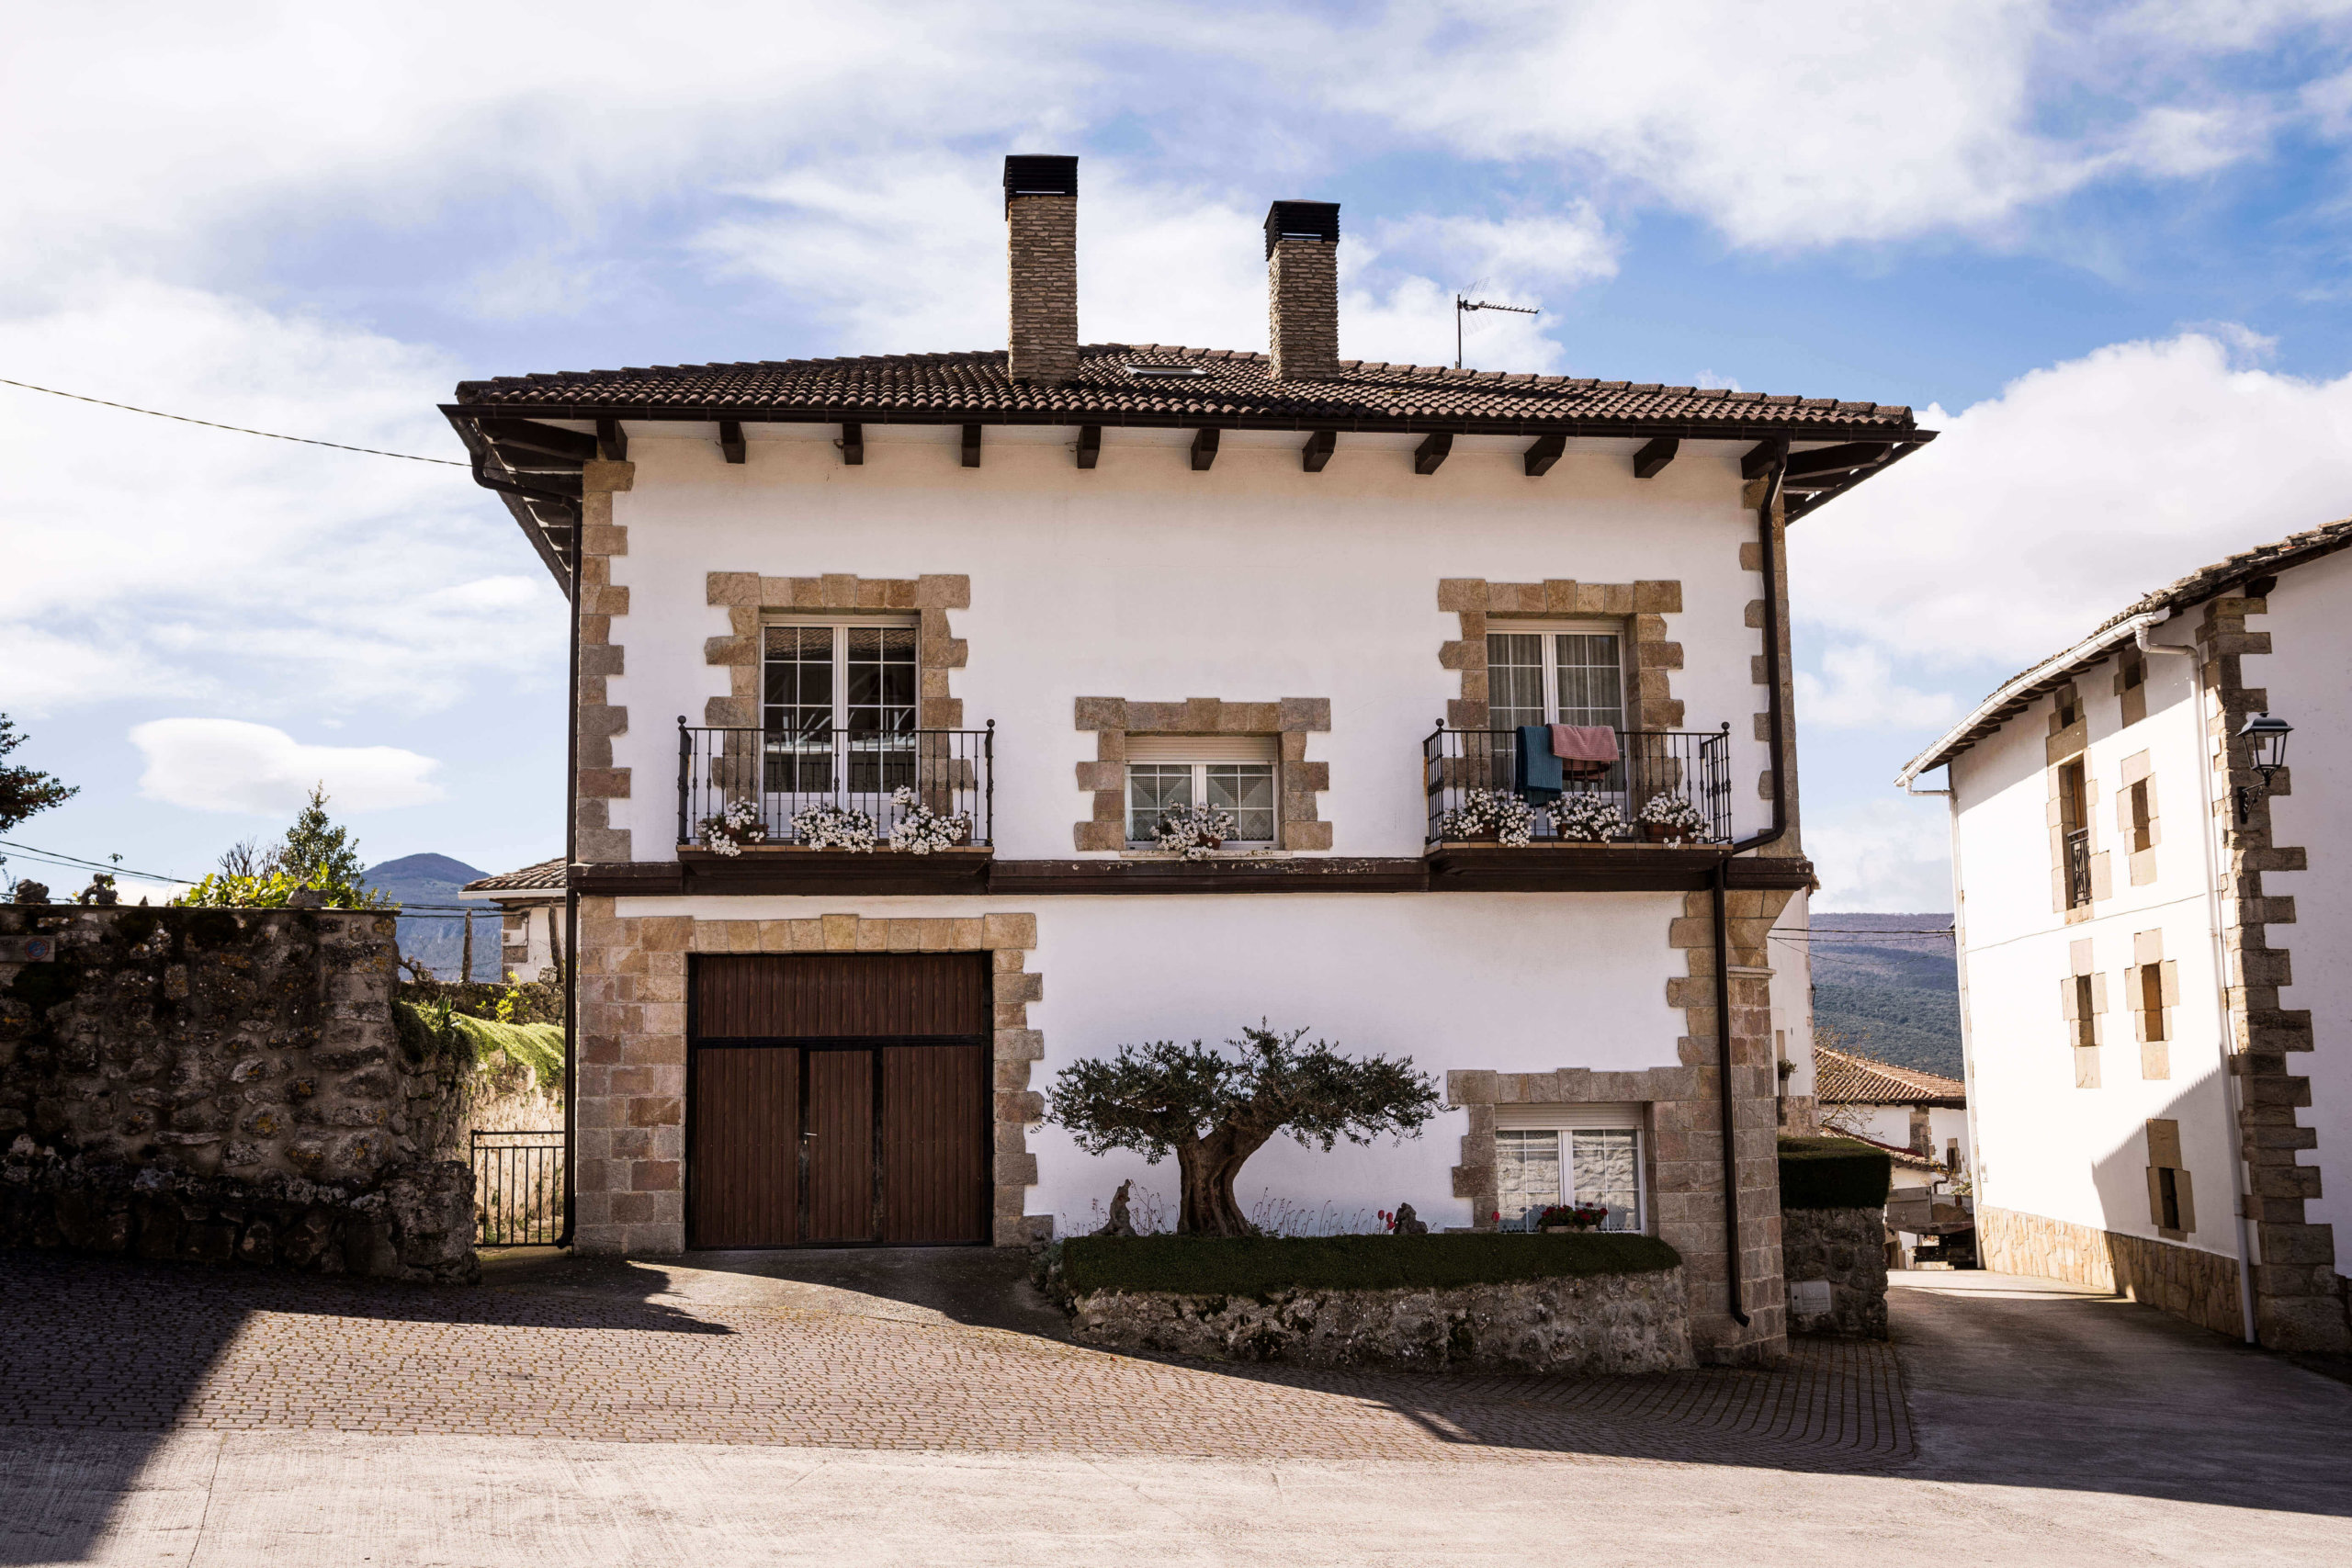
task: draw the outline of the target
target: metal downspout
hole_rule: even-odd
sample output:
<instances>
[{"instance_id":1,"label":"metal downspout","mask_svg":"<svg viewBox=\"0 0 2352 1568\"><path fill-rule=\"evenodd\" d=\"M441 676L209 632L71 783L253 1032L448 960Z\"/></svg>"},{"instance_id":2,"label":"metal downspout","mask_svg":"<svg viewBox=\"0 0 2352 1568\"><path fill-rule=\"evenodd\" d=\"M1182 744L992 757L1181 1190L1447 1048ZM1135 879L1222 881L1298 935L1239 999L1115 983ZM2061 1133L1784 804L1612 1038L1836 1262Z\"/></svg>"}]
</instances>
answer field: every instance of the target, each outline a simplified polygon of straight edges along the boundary
<instances>
[{"instance_id":1,"label":"metal downspout","mask_svg":"<svg viewBox=\"0 0 2352 1568\"><path fill-rule=\"evenodd\" d=\"M1728 1303L1731 1317L1743 1328L1752 1324L1744 1303L1733 1071L1735 1066L1729 990L1730 950L1728 941L1727 896L1728 863L1732 856L1772 843L1785 835L1787 829L1785 774L1785 716L1781 694L1780 570L1773 517L1785 468L1785 458L1772 468L1758 512L1759 562L1764 579L1764 637L1767 686L1768 764L1771 781L1772 825L1763 832L1735 842L1715 863L1711 879L1711 900L1715 963L1715 1000Z\"/></svg>"},{"instance_id":2,"label":"metal downspout","mask_svg":"<svg viewBox=\"0 0 2352 1568\"><path fill-rule=\"evenodd\" d=\"M577 860L581 571L586 510L584 497L568 545L570 626L566 770L565 947L560 981L564 988L564 1198L559 1247L570 1247L573 1241L575 1207L579 940L579 897L572 872Z\"/></svg>"},{"instance_id":3,"label":"metal downspout","mask_svg":"<svg viewBox=\"0 0 2352 1568\"><path fill-rule=\"evenodd\" d=\"M2231 1022L2227 994L2227 950L2222 926L2219 876L2213 840L2220 829L2213 795L2207 721L2204 663L2195 649L2150 641L2151 624L2144 622L2134 630L2134 643L2142 651L2176 654L2190 659L2195 698L2196 753L2203 817L2199 835L2203 854L2217 1021L2217 1059L2233 1182L2233 1234L2238 1269L2244 1340L2258 1345L2257 1319L2252 1284L2243 1139L2236 1083L2231 1062Z\"/></svg>"}]
</instances>

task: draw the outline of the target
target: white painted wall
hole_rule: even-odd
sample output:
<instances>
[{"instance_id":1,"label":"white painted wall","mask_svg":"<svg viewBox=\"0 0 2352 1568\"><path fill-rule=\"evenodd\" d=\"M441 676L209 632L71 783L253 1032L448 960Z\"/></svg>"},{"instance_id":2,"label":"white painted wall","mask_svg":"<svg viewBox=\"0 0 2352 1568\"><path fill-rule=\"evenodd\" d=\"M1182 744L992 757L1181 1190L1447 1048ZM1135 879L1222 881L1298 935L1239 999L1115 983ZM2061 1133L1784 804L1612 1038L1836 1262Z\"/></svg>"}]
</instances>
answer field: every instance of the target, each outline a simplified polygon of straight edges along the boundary
<instances>
[{"instance_id":1,"label":"white painted wall","mask_svg":"<svg viewBox=\"0 0 2352 1568\"><path fill-rule=\"evenodd\" d=\"M1029 1026L1042 1032L1046 1055L1032 1071L1031 1087L1044 1090L1069 1063L1153 1039L1226 1041L1262 1018L1278 1030L1306 1025L1351 1055L1409 1055L1442 1085L1448 1069L1636 1071L1676 1065L1685 1015L1666 1004L1666 979L1683 971L1683 955L1666 944L1681 897L1672 894L1424 895L1080 896L1033 901L1039 938L1026 968L1043 976L1044 1000L1029 1005ZM1309 1152L1286 1140L1270 1145L1250 1161L1237 1190L1246 1211L1266 1199L1316 1212L1328 1202L1349 1224L1408 1201L1432 1225L1468 1225L1471 1206L1450 1193L1467 1116L1449 1111L1412 1140ZM1087 1156L1050 1126L1030 1135L1041 1169L1027 1212L1057 1216L1057 1235L1091 1228L1087 1217L1126 1178L1176 1203L1173 1161L1151 1168L1137 1156ZM704 919L783 919L854 909L869 918L957 917L978 912L969 899L728 897L619 899L621 916L689 914ZM1024 907L990 901L989 912L1021 912Z\"/></svg>"},{"instance_id":2,"label":"white painted wall","mask_svg":"<svg viewBox=\"0 0 2352 1568\"><path fill-rule=\"evenodd\" d=\"M1761 642L1744 614L1763 581L1738 564L1755 521L1740 505L1737 444L1690 442L1657 479L1634 479L1624 443L1581 443L1543 479L1522 473L1523 439L1463 437L1436 475L1411 473L1411 438L1345 435L1325 473L1302 473L1295 434L1228 432L1211 472L1191 470L1186 431L1106 430L1099 468L1074 468L1075 429L989 429L981 468L959 467L955 427L866 426L864 466L841 465L833 426L749 425L747 463L728 466L712 441L666 426L632 429L633 491L614 497L614 519L632 532L612 577L632 593L628 615L614 625L628 672L610 681L610 700L630 711L615 762L635 770L633 796L611 807L642 861L673 854L676 715L700 725L707 698L728 693L726 672L704 662L704 640L729 631L726 612L706 604L708 570L908 579L925 573L968 573L973 604L950 618L970 658L953 681L971 728L997 721L996 849L1005 858L1066 857L1087 807L1073 765L1094 758L1094 736L1074 729L1074 698L1330 698L1333 730L1309 739L1308 758L1330 761L1333 787L1319 803L1340 855L1419 854L1426 831L1419 746L1460 687L1437 657L1461 626L1435 604L1440 579L1682 581L1684 611L1668 621L1686 657L1672 682L1691 731L1729 726L1736 833L1755 832L1770 820L1755 784L1769 763L1750 721L1762 704L1749 665Z\"/></svg>"},{"instance_id":3,"label":"white painted wall","mask_svg":"<svg viewBox=\"0 0 2352 1568\"><path fill-rule=\"evenodd\" d=\"M2214 954L2202 849L2197 716L2189 660L2160 655L2148 659L2148 716L2125 729L2109 660L2076 677L2090 728L2086 764L2095 848L2112 852L2111 896L2094 904L2095 918L2069 925L2052 902L2045 745L2052 703L2045 697L1953 762L1965 927L1971 1096L1978 1153L1977 1198L1984 1204L2153 1239L2145 1182L2147 1119L2177 1119L2192 1179L2198 1227L2186 1245L2234 1256L2232 1161L2214 1006ZM2137 931L2162 930L2165 957L2177 964L2181 1004L2172 1010L2169 1077L2144 1079L2122 981ZM2059 987L2071 971L2070 944L2090 940L2093 971L2105 976L2108 1007L2099 1089L2078 1089ZM2157 879L2133 887L2114 810L2124 757L2150 750L2158 807ZM2158 641L2182 641L2186 627L2163 627Z\"/></svg>"},{"instance_id":4,"label":"white painted wall","mask_svg":"<svg viewBox=\"0 0 2352 1568\"><path fill-rule=\"evenodd\" d=\"M2337 1272L2352 1274L2352 888L2345 883L2344 835L2352 817L2352 559L2339 553L2288 570L2267 599L2268 615L2248 619L2249 629L2269 632L2274 654L2243 659L2244 682L2265 689L2273 713L2296 726L2288 750L2292 792L2272 798L2273 842L2306 848L2309 870L2294 874L2265 874L2265 893L2295 898L2296 921L2268 928L2269 942L2290 949L2293 984L2282 991L2282 1007L2311 1010L2314 1051L2289 1059L2289 1071L2312 1079L2312 1104L2298 1119L2318 1132L2318 1147L2298 1157L2322 1170L2322 1196L2305 1205L2308 1221L2334 1225Z\"/></svg>"}]
</instances>

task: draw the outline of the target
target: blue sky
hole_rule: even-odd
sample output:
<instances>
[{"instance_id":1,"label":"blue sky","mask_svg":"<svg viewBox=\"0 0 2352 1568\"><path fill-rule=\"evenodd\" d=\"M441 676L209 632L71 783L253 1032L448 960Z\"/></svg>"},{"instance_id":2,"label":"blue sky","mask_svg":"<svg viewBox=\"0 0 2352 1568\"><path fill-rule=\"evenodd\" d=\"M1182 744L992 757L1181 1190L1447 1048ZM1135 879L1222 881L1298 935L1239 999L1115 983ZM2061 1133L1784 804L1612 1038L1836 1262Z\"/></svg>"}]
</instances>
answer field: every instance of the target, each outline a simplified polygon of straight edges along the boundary
<instances>
[{"instance_id":1,"label":"blue sky","mask_svg":"<svg viewBox=\"0 0 2352 1568\"><path fill-rule=\"evenodd\" d=\"M1452 289L1541 304L1542 317L1473 319L1477 365L1916 404L1948 433L1936 446L1801 525L1793 543L1806 838L1831 908L1944 908L1943 808L1892 793L1892 773L1986 689L2144 591L2220 555L2351 511L2352 5L1646 5L1186 6L452 6L54 8L17 21L0 77L11 220L0 229L0 376L199 417L420 454L457 454L434 409L458 378L551 369L1001 344L997 160L1009 150L1082 155L1081 325L1088 338L1263 347L1259 218L1277 196L1344 204L1343 354L1438 363L1452 356ZM371 860L431 850L500 870L560 849L561 607L501 507L457 470L227 435L0 389L0 706L35 738L19 755L84 787L11 838L155 872L198 874L234 839L277 832L311 778L324 778Z\"/></svg>"}]
</instances>

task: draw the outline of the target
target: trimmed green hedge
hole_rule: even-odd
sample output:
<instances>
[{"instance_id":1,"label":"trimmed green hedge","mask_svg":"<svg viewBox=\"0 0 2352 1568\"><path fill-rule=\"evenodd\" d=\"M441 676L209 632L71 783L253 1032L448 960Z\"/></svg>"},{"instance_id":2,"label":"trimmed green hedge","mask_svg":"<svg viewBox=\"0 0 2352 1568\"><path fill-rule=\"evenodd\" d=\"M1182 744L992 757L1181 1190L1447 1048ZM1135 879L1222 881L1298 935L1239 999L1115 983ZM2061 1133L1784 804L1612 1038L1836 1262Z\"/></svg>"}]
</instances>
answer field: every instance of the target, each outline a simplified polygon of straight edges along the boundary
<instances>
[{"instance_id":1,"label":"trimmed green hedge","mask_svg":"<svg viewBox=\"0 0 2352 1568\"><path fill-rule=\"evenodd\" d=\"M1782 1210L1805 1210L1883 1207L1891 1188L1891 1159L1886 1151L1846 1138L1782 1136L1779 1141L1779 1168Z\"/></svg>"},{"instance_id":2,"label":"trimmed green hedge","mask_svg":"<svg viewBox=\"0 0 2352 1568\"><path fill-rule=\"evenodd\" d=\"M1071 1238L1061 1245L1061 1287L1077 1295L1104 1289L1252 1297L1290 1290L1447 1288L1561 1277L1579 1277L1660 1271L1681 1263L1676 1249L1653 1236L1627 1234L1589 1233L1543 1235L1482 1233L1402 1237L1364 1234L1325 1237L1216 1237L1184 1235Z\"/></svg>"}]
</instances>

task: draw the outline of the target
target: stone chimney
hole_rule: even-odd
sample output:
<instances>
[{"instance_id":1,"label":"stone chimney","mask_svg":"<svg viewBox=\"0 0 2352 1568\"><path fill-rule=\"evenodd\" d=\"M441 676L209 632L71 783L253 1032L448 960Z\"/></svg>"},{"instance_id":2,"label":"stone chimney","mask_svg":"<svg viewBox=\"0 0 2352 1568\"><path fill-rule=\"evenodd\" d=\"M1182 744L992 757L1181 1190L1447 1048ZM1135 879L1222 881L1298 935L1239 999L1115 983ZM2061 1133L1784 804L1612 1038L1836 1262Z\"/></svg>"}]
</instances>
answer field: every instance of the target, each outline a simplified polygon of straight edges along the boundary
<instances>
[{"instance_id":1,"label":"stone chimney","mask_svg":"<svg viewBox=\"0 0 2352 1568\"><path fill-rule=\"evenodd\" d=\"M1078 159L1074 156L1008 155L1004 163L1004 188L1009 254L1010 291L1009 374L1015 382L1057 386L1074 379L1079 366L1075 244Z\"/></svg>"},{"instance_id":2,"label":"stone chimney","mask_svg":"<svg viewBox=\"0 0 2352 1568\"><path fill-rule=\"evenodd\" d=\"M1336 255L1339 235L1339 205L1334 203L1279 199L1272 204L1264 224L1269 268L1270 339L1272 378L1278 380L1327 378L1336 374L1339 357Z\"/></svg>"}]
</instances>

